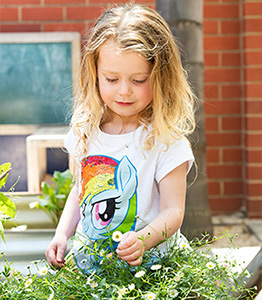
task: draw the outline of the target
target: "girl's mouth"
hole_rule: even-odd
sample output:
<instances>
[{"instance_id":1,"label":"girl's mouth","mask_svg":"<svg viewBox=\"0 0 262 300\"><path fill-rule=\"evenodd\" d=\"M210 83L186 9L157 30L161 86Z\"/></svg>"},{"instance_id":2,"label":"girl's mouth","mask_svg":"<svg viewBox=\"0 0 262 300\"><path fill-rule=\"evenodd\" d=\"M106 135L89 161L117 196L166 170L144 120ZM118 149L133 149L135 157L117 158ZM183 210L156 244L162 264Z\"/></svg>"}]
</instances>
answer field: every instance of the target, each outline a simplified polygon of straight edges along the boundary
<instances>
[{"instance_id":1,"label":"girl's mouth","mask_svg":"<svg viewBox=\"0 0 262 300\"><path fill-rule=\"evenodd\" d=\"M135 102L120 102L116 101L117 104L121 106L126 107L130 106Z\"/></svg>"}]
</instances>

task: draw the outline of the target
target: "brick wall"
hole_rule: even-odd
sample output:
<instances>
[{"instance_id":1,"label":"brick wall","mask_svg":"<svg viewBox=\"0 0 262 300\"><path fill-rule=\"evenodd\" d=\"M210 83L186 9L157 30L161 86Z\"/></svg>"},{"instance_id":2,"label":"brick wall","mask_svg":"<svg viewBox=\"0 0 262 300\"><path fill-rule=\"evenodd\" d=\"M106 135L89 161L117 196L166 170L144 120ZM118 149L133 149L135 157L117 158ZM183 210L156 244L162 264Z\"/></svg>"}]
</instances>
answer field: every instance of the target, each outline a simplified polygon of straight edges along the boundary
<instances>
[{"instance_id":1,"label":"brick wall","mask_svg":"<svg viewBox=\"0 0 262 300\"><path fill-rule=\"evenodd\" d=\"M245 192L245 201L250 217L262 217L262 1L243 1L242 8L243 15L242 20L242 24L243 32L242 36L243 52L243 68L244 90L245 103L244 126L244 139L245 137L244 152L246 161L245 170L245 180L244 184Z\"/></svg>"},{"instance_id":2,"label":"brick wall","mask_svg":"<svg viewBox=\"0 0 262 300\"><path fill-rule=\"evenodd\" d=\"M205 84L204 89L205 99L207 149L207 166L209 201L213 213L230 212L246 207L250 217L262 217L262 92L262 5L261 0L204 0L204 36L205 70ZM121 0L0 0L0 12L1 20L0 31L5 32L73 31L82 33L90 27L97 16L110 4L128 2ZM136 3L142 3L154 7L156 0L137 0Z\"/></svg>"},{"instance_id":3,"label":"brick wall","mask_svg":"<svg viewBox=\"0 0 262 300\"><path fill-rule=\"evenodd\" d=\"M98 17L105 8L106 7L115 3L119 3L130 2L127 0L0 0L0 13L1 19L0 32L17 32L62 31L76 31L82 33L89 28L96 17ZM155 0L137 0L136 3L141 3L149 6L154 7Z\"/></svg>"},{"instance_id":4,"label":"brick wall","mask_svg":"<svg viewBox=\"0 0 262 300\"><path fill-rule=\"evenodd\" d=\"M204 0L204 37L205 59L205 99L207 150L207 167L209 199L210 205L213 212L227 212L237 210L244 206L247 210L249 217L262 217L262 113L262 104L261 100L262 94L262 2L254 0Z\"/></svg>"}]
</instances>

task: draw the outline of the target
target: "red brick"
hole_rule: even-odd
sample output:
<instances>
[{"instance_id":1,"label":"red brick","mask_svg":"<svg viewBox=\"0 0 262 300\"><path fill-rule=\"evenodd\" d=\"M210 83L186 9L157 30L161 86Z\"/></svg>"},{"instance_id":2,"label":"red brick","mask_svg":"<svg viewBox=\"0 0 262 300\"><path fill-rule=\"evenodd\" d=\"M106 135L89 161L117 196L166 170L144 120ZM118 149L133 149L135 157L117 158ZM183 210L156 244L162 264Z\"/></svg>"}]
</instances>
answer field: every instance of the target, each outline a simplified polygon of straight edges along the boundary
<instances>
[{"instance_id":1,"label":"red brick","mask_svg":"<svg viewBox=\"0 0 262 300\"><path fill-rule=\"evenodd\" d=\"M249 31L250 32L261 32L262 30L262 19L245 19L244 22L244 28L245 32Z\"/></svg>"},{"instance_id":2,"label":"red brick","mask_svg":"<svg viewBox=\"0 0 262 300\"><path fill-rule=\"evenodd\" d=\"M254 183L249 183L245 186L247 186L247 195L251 197L255 196L259 196L262 197L262 184Z\"/></svg>"},{"instance_id":3,"label":"red brick","mask_svg":"<svg viewBox=\"0 0 262 300\"><path fill-rule=\"evenodd\" d=\"M220 195L221 193L220 188L220 184L217 182L208 182L208 195Z\"/></svg>"},{"instance_id":4,"label":"red brick","mask_svg":"<svg viewBox=\"0 0 262 300\"><path fill-rule=\"evenodd\" d=\"M63 12L62 7L30 7L32 8L27 7L23 7L22 10L22 20L25 21L39 21L62 20L63 18Z\"/></svg>"},{"instance_id":5,"label":"red brick","mask_svg":"<svg viewBox=\"0 0 262 300\"><path fill-rule=\"evenodd\" d=\"M233 130L240 131L242 128L242 118L240 117L223 117L222 120L222 129L225 130Z\"/></svg>"},{"instance_id":6,"label":"red brick","mask_svg":"<svg viewBox=\"0 0 262 300\"><path fill-rule=\"evenodd\" d=\"M225 98L237 98L241 97L241 86L237 85L224 85L226 86L222 86L222 97Z\"/></svg>"},{"instance_id":7,"label":"red brick","mask_svg":"<svg viewBox=\"0 0 262 300\"><path fill-rule=\"evenodd\" d=\"M241 105L240 101L211 101L207 102L206 100L205 105L205 110L206 114L212 114L216 115L225 114L237 114L241 113Z\"/></svg>"},{"instance_id":8,"label":"red brick","mask_svg":"<svg viewBox=\"0 0 262 300\"><path fill-rule=\"evenodd\" d=\"M256 150L249 150L247 151L246 152L246 159L247 163L262 163L262 151Z\"/></svg>"},{"instance_id":9,"label":"red brick","mask_svg":"<svg viewBox=\"0 0 262 300\"><path fill-rule=\"evenodd\" d=\"M206 135L207 141L207 145L210 146L237 146L241 144L241 134L239 133L213 133L211 134L207 133Z\"/></svg>"},{"instance_id":10,"label":"red brick","mask_svg":"<svg viewBox=\"0 0 262 300\"><path fill-rule=\"evenodd\" d=\"M217 53L205 53L204 56L205 66L218 66L219 62L218 55Z\"/></svg>"},{"instance_id":11,"label":"red brick","mask_svg":"<svg viewBox=\"0 0 262 300\"><path fill-rule=\"evenodd\" d=\"M212 37L214 36L208 36L204 37L204 49L207 50L235 50L239 49L239 37L231 36L226 36L220 37L222 36L218 36Z\"/></svg>"},{"instance_id":12,"label":"red brick","mask_svg":"<svg viewBox=\"0 0 262 300\"><path fill-rule=\"evenodd\" d=\"M245 94L247 98L258 98L262 97L262 84L246 84L245 89ZM258 104L255 105L258 106L262 106L262 101L261 103L257 102L253 102ZM258 113L258 110L254 109L253 111L254 113ZM262 112L262 108L260 107L259 111Z\"/></svg>"},{"instance_id":13,"label":"red brick","mask_svg":"<svg viewBox=\"0 0 262 300\"><path fill-rule=\"evenodd\" d=\"M242 207L243 203L243 202L242 198L232 198L232 196L230 196L230 198L225 197L223 198L217 198L213 199L209 198L209 204L211 209L213 213L224 213L233 212L238 210Z\"/></svg>"},{"instance_id":14,"label":"red brick","mask_svg":"<svg viewBox=\"0 0 262 300\"><path fill-rule=\"evenodd\" d=\"M246 36L243 38L244 48L247 49L258 49L262 48L262 34L261 36L259 35L255 36L251 35L252 36Z\"/></svg>"},{"instance_id":15,"label":"red brick","mask_svg":"<svg viewBox=\"0 0 262 300\"><path fill-rule=\"evenodd\" d=\"M95 19L106 9L103 7L95 6L91 7L78 6L74 7L67 7L67 19L70 20L86 20Z\"/></svg>"},{"instance_id":16,"label":"red brick","mask_svg":"<svg viewBox=\"0 0 262 300\"><path fill-rule=\"evenodd\" d=\"M43 24L43 31L76 31L82 34L85 30L86 28L84 23L45 23L47 24Z\"/></svg>"},{"instance_id":17,"label":"red brick","mask_svg":"<svg viewBox=\"0 0 262 300\"><path fill-rule=\"evenodd\" d=\"M243 13L244 11L244 16L250 15L248 16L255 15L262 15L262 4L261 2L257 3L259 2L245 2L243 8L244 6Z\"/></svg>"},{"instance_id":18,"label":"red brick","mask_svg":"<svg viewBox=\"0 0 262 300\"><path fill-rule=\"evenodd\" d=\"M247 202L247 206L248 216L250 218L262 218L262 200L251 200Z\"/></svg>"},{"instance_id":19,"label":"red brick","mask_svg":"<svg viewBox=\"0 0 262 300\"><path fill-rule=\"evenodd\" d=\"M208 147L207 152L207 159L208 163L213 162L219 162L219 150L217 149L209 149Z\"/></svg>"},{"instance_id":20,"label":"red brick","mask_svg":"<svg viewBox=\"0 0 262 300\"><path fill-rule=\"evenodd\" d=\"M223 153L223 162L242 162L243 160L243 153L241 149L224 149L222 153Z\"/></svg>"},{"instance_id":21,"label":"red brick","mask_svg":"<svg viewBox=\"0 0 262 300\"><path fill-rule=\"evenodd\" d=\"M262 81L262 68L246 68L245 73L245 79L248 81Z\"/></svg>"},{"instance_id":22,"label":"red brick","mask_svg":"<svg viewBox=\"0 0 262 300\"><path fill-rule=\"evenodd\" d=\"M215 131L213 130L217 131L218 129L218 118L214 118L206 117L205 122L206 120L206 130L209 131Z\"/></svg>"},{"instance_id":23,"label":"red brick","mask_svg":"<svg viewBox=\"0 0 262 300\"><path fill-rule=\"evenodd\" d=\"M248 166L246 169L247 179L254 180L262 180L262 166Z\"/></svg>"},{"instance_id":24,"label":"red brick","mask_svg":"<svg viewBox=\"0 0 262 300\"><path fill-rule=\"evenodd\" d=\"M253 52L246 52L244 56L245 60L245 64L248 65L256 65L260 64L261 66L262 62L262 51L256 51L258 52L251 51Z\"/></svg>"},{"instance_id":25,"label":"red brick","mask_svg":"<svg viewBox=\"0 0 262 300\"><path fill-rule=\"evenodd\" d=\"M261 148L262 146L262 135L260 134L252 134L248 133L250 134L246 134L246 147L251 148Z\"/></svg>"},{"instance_id":26,"label":"red brick","mask_svg":"<svg viewBox=\"0 0 262 300\"><path fill-rule=\"evenodd\" d=\"M19 5L32 4L39 5L41 2L41 0L1 0L0 3L2 5Z\"/></svg>"},{"instance_id":27,"label":"red brick","mask_svg":"<svg viewBox=\"0 0 262 300\"><path fill-rule=\"evenodd\" d=\"M204 90L204 97L207 98L218 98L218 86L216 85L208 85L210 86L205 85Z\"/></svg>"},{"instance_id":28,"label":"red brick","mask_svg":"<svg viewBox=\"0 0 262 300\"><path fill-rule=\"evenodd\" d=\"M224 191L225 195L241 195L243 192L243 185L242 181L239 181L235 182L224 182Z\"/></svg>"},{"instance_id":29,"label":"red brick","mask_svg":"<svg viewBox=\"0 0 262 300\"><path fill-rule=\"evenodd\" d=\"M222 21L221 24L221 30L222 34L238 34L240 31L240 26L239 21Z\"/></svg>"},{"instance_id":30,"label":"red brick","mask_svg":"<svg viewBox=\"0 0 262 300\"><path fill-rule=\"evenodd\" d=\"M207 166L207 174L208 178L216 179L235 178L241 178L242 176L242 170L241 166L230 165L230 166L225 165L221 165L219 166Z\"/></svg>"},{"instance_id":31,"label":"red brick","mask_svg":"<svg viewBox=\"0 0 262 300\"><path fill-rule=\"evenodd\" d=\"M240 54L238 53L222 53L222 65L225 66L229 66L234 65L239 66L240 64Z\"/></svg>"},{"instance_id":32,"label":"red brick","mask_svg":"<svg viewBox=\"0 0 262 300\"><path fill-rule=\"evenodd\" d=\"M249 114L262 114L262 101L246 101L245 105L246 113Z\"/></svg>"},{"instance_id":33,"label":"red brick","mask_svg":"<svg viewBox=\"0 0 262 300\"><path fill-rule=\"evenodd\" d=\"M84 4L85 2L85 0L44 0L45 2L45 4Z\"/></svg>"},{"instance_id":34,"label":"red brick","mask_svg":"<svg viewBox=\"0 0 262 300\"><path fill-rule=\"evenodd\" d=\"M239 15L239 9L238 5L206 5L208 4L204 5L204 18L237 18Z\"/></svg>"},{"instance_id":35,"label":"red brick","mask_svg":"<svg viewBox=\"0 0 262 300\"><path fill-rule=\"evenodd\" d=\"M240 70L238 69L206 69L205 72L205 82L239 82L240 80Z\"/></svg>"},{"instance_id":36,"label":"red brick","mask_svg":"<svg viewBox=\"0 0 262 300\"><path fill-rule=\"evenodd\" d=\"M216 21L210 21L204 20L203 23L203 28L204 34L217 34L218 30L218 22Z\"/></svg>"},{"instance_id":37,"label":"red brick","mask_svg":"<svg viewBox=\"0 0 262 300\"><path fill-rule=\"evenodd\" d=\"M258 118L252 117L247 117L246 120L246 128L248 131L252 130L256 131L257 130L261 131L262 129L262 115L260 118L256 117Z\"/></svg>"},{"instance_id":38,"label":"red brick","mask_svg":"<svg viewBox=\"0 0 262 300\"><path fill-rule=\"evenodd\" d=\"M8 24L0 25L0 32L37 32L41 31L41 27L40 24L22 24L18 23L20 24Z\"/></svg>"},{"instance_id":39,"label":"red brick","mask_svg":"<svg viewBox=\"0 0 262 300\"><path fill-rule=\"evenodd\" d=\"M18 9L16 8L1 8L0 11L0 18L1 22L8 21L17 21L18 19Z\"/></svg>"}]
</instances>

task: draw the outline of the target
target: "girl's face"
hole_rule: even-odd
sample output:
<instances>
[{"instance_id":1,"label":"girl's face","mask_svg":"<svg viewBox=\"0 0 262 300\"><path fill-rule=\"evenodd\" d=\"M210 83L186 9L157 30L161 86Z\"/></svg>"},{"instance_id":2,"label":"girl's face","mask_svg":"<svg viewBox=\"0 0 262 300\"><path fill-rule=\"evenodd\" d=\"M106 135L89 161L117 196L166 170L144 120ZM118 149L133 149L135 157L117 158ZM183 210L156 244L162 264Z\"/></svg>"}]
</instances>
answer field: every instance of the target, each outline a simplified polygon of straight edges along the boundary
<instances>
[{"instance_id":1,"label":"girl's face","mask_svg":"<svg viewBox=\"0 0 262 300\"><path fill-rule=\"evenodd\" d=\"M131 52L119 51L119 47L113 41L109 40L102 45L99 52L99 56L97 64L97 72L99 84L99 89L101 97L104 102L110 109L114 118L114 114L119 115L125 121L138 122L138 115L152 100L152 91L150 81L150 76L152 69L152 65L143 57L136 52Z\"/></svg>"}]
</instances>

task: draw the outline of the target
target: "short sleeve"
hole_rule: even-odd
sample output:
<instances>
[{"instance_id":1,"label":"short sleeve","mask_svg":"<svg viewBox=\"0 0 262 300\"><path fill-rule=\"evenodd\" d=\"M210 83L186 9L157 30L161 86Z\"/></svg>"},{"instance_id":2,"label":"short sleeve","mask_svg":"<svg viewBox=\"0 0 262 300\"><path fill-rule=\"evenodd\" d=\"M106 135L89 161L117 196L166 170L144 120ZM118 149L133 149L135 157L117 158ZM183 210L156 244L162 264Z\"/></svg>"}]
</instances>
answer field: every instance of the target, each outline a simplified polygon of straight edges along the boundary
<instances>
[{"instance_id":1,"label":"short sleeve","mask_svg":"<svg viewBox=\"0 0 262 300\"><path fill-rule=\"evenodd\" d=\"M189 142L186 138L182 138L184 139L178 140L171 145L170 145L168 150L166 151L161 151L158 156L156 171L155 176L156 181L159 182L169 173L177 167L185 162L188 162L187 175L190 170L194 161L194 156Z\"/></svg>"},{"instance_id":2,"label":"short sleeve","mask_svg":"<svg viewBox=\"0 0 262 300\"><path fill-rule=\"evenodd\" d=\"M77 144L77 140L72 127L71 127L64 140L64 146L68 152L71 156L74 156L74 154Z\"/></svg>"}]
</instances>

